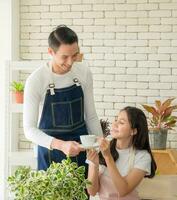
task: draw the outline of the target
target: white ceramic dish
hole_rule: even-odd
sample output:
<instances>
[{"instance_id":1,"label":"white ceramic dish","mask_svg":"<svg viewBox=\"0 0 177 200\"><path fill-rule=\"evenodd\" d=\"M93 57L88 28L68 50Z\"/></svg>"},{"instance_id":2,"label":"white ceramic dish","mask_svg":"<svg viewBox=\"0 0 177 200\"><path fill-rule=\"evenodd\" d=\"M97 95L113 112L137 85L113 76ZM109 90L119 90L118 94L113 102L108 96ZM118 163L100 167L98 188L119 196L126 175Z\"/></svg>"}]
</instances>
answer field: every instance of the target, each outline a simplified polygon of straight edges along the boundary
<instances>
[{"instance_id":1,"label":"white ceramic dish","mask_svg":"<svg viewBox=\"0 0 177 200\"><path fill-rule=\"evenodd\" d=\"M82 135L80 136L81 144L84 146L91 146L95 143L97 142L96 139L96 135Z\"/></svg>"},{"instance_id":2,"label":"white ceramic dish","mask_svg":"<svg viewBox=\"0 0 177 200\"><path fill-rule=\"evenodd\" d=\"M109 135L104 139L108 139L106 140L111 141L113 139L111 135Z\"/></svg>"},{"instance_id":3,"label":"white ceramic dish","mask_svg":"<svg viewBox=\"0 0 177 200\"><path fill-rule=\"evenodd\" d=\"M87 145L80 144L81 147L85 149L93 149L93 148L98 150L99 145L97 141L95 144L94 142L94 144L90 146L85 146ZM111 141L113 139L111 135L109 135L104 139L108 139L106 140Z\"/></svg>"},{"instance_id":4,"label":"white ceramic dish","mask_svg":"<svg viewBox=\"0 0 177 200\"><path fill-rule=\"evenodd\" d=\"M99 144L97 142L95 143L91 146L86 146L82 144L80 146L85 149L91 149L99 147Z\"/></svg>"}]
</instances>

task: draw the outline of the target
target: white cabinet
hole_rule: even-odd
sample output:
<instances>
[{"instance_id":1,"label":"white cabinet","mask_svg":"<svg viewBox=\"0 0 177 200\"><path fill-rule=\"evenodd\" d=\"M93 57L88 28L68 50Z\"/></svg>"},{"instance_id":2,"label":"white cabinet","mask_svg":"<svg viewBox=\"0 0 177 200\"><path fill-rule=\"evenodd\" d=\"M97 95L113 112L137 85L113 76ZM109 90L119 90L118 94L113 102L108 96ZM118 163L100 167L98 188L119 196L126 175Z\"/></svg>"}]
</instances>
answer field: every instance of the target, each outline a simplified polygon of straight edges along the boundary
<instances>
[{"instance_id":1,"label":"white cabinet","mask_svg":"<svg viewBox=\"0 0 177 200\"><path fill-rule=\"evenodd\" d=\"M6 103L6 120L7 148L6 148L8 152L7 151L8 159L7 157L8 167L8 175L9 175L15 170L17 166L26 165L30 166L35 169L36 167L36 158L34 154L31 142L26 139L23 132L23 124L22 120L23 110L23 104L16 104L14 101L11 90L10 89L10 85L13 80L17 81L21 81L25 83L25 81L29 74L34 70L44 64L44 61L10 61L6 63L6 98L7 96Z\"/></svg>"}]
</instances>

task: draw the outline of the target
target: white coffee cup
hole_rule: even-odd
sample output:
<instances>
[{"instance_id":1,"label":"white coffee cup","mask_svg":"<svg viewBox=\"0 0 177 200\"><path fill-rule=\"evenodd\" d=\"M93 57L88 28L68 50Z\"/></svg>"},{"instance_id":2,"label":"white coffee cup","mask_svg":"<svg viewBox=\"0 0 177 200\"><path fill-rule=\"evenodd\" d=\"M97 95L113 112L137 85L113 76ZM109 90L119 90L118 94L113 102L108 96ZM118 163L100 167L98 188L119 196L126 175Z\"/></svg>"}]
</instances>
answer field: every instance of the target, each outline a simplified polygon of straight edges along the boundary
<instances>
[{"instance_id":1,"label":"white coffee cup","mask_svg":"<svg viewBox=\"0 0 177 200\"><path fill-rule=\"evenodd\" d=\"M87 146L93 146L96 142L96 135L81 135L80 138L82 145Z\"/></svg>"}]
</instances>

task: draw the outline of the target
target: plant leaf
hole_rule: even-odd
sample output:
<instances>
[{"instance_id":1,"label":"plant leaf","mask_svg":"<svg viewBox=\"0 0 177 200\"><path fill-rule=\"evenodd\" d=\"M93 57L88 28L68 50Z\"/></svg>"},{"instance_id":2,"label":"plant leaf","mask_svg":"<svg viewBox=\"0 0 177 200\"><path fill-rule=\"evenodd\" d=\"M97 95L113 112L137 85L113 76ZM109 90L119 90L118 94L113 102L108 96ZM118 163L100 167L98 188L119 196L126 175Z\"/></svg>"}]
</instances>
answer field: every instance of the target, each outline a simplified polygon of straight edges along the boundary
<instances>
[{"instance_id":1,"label":"plant leaf","mask_svg":"<svg viewBox=\"0 0 177 200\"><path fill-rule=\"evenodd\" d=\"M175 125L176 121L177 120L172 120L165 124L167 127L172 127L170 126Z\"/></svg>"},{"instance_id":2,"label":"plant leaf","mask_svg":"<svg viewBox=\"0 0 177 200\"><path fill-rule=\"evenodd\" d=\"M9 177L8 180L11 191L14 192L14 200L55 200L53 199L60 200L68 200L75 199L86 200L87 196L85 190L88 184L90 184L86 178L85 180L85 167L83 166L78 167L76 163L72 162L68 156L67 159L62 161L62 163L54 163L54 161L46 171L41 170L39 171L33 171L32 169L25 167L21 167L16 170L14 175Z\"/></svg>"},{"instance_id":3,"label":"plant leaf","mask_svg":"<svg viewBox=\"0 0 177 200\"><path fill-rule=\"evenodd\" d=\"M161 101L160 100L156 100L155 103L156 106L159 113L160 113L161 105Z\"/></svg>"},{"instance_id":4,"label":"plant leaf","mask_svg":"<svg viewBox=\"0 0 177 200\"><path fill-rule=\"evenodd\" d=\"M173 111L177 109L177 105L173 106L168 107L165 111L164 109L164 113L162 115L162 119L165 119L172 114Z\"/></svg>"},{"instance_id":5,"label":"plant leaf","mask_svg":"<svg viewBox=\"0 0 177 200\"><path fill-rule=\"evenodd\" d=\"M145 104L141 105L143 106L145 110L152 114L154 116L158 116L159 115L155 108L153 106L149 106Z\"/></svg>"},{"instance_id":6,"label":"plant leaf","mask_svg":"<svg viewBox=\"0 0 177 200\"><path fill-rule=\"evenodd\" d=\"M172 98L165 100L162 104L161 109L161 113L163 113L171 104L171 102L176 98Z\"/></svg>"}]
</instances>

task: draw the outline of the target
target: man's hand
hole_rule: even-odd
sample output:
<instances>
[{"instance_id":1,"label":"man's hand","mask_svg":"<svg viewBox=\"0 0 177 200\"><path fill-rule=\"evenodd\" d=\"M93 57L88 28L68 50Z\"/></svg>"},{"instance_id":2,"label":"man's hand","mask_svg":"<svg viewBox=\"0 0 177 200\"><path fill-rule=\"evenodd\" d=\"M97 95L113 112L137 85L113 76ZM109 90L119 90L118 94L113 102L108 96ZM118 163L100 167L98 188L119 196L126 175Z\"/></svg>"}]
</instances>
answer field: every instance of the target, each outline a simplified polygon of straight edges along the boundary
<instances>
[{"instance_id":1,"label":"man's hand","mask_svg":"<svg viewBox=\"0 0 177 200\"><path fill-rule=\"evenodd\" d=\"M81 151L85 151L84 150L80 145L78 142L72 141L64 141L62 145L61 149L63 152L64 153L67 155L71 156L75 156L78 155Z\"/></svg>"},{"instance_id":2,"label":"man's hand","mask_svg":"<svg viewBox=\"0 0 177 200\"><path fill-rule=\"evenodd\" d=\"M64 154L73 157L71 156L75 156L78 155L81 151L85 151L86 150L82 148L78 142L72 141L65 141L54 138L52 141L51 146L51 148L61 150Z\"/></svg>"}]
</instances>

